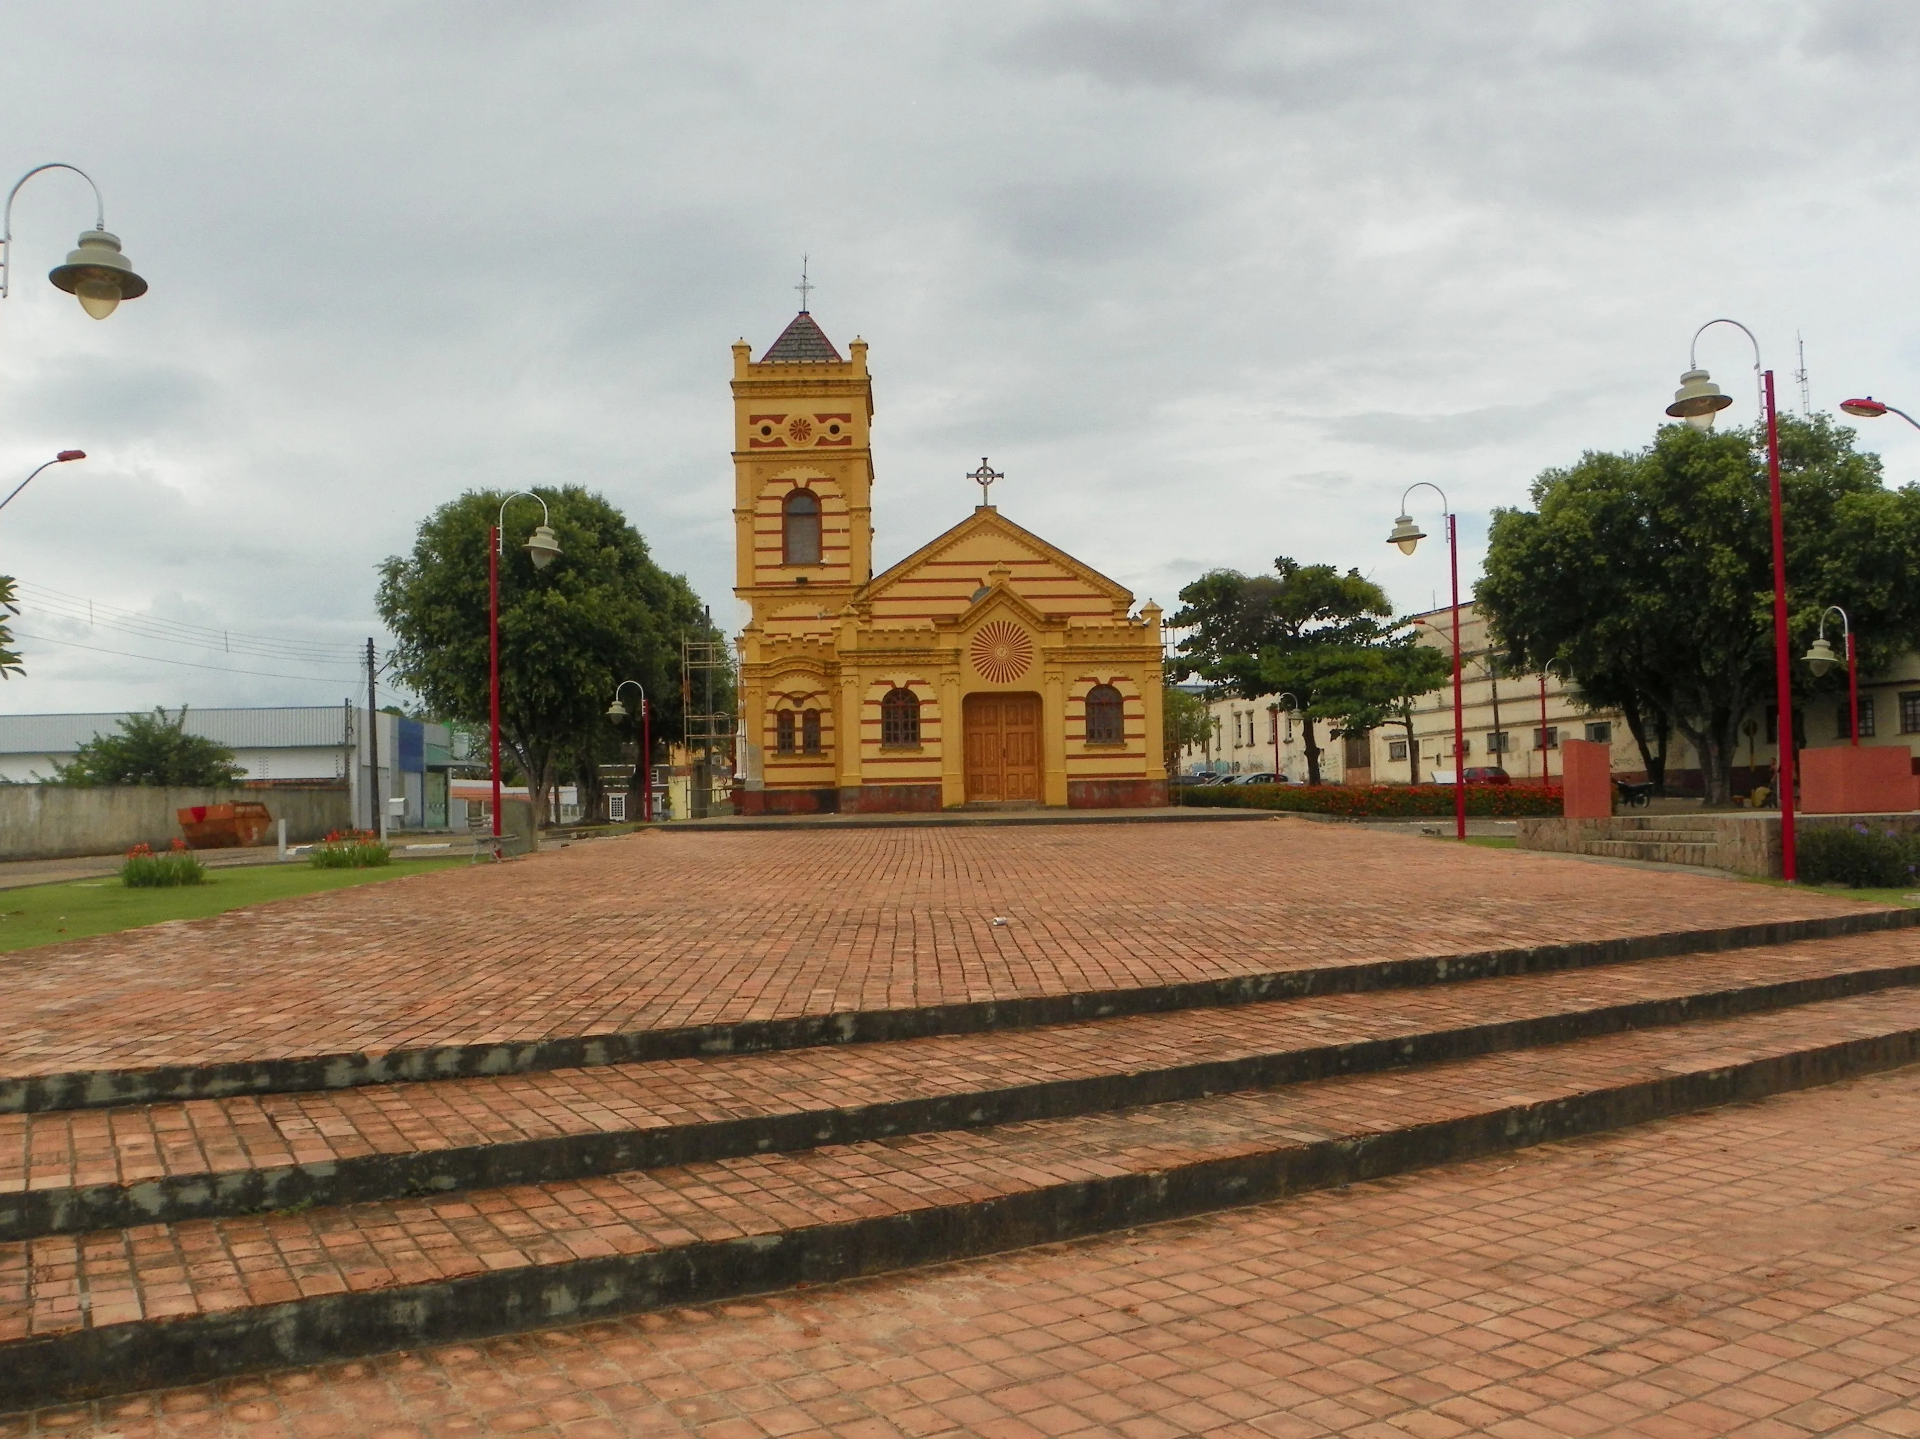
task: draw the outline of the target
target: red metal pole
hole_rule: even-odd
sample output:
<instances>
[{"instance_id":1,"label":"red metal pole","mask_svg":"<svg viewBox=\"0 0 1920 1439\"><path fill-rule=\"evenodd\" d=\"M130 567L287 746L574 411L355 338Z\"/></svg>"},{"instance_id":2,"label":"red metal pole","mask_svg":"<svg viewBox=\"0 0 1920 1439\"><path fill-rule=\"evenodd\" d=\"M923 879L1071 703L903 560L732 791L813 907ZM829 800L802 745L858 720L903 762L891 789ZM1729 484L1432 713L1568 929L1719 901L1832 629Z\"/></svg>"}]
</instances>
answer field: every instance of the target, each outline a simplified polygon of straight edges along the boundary
<instances>
[{"instance_id":1,"label":"red metal pole","mask_svg":"<svg viewBox=\"0 0 1920 1439\"><path fill-rule=\"evenodd\" d=\"M1452 598L1454 715L1455 721L1455 808L1457 839L1466 839L1466 805L1464 789L1464 735L1458 570L1457 530L1455 517L1450 511L1447 516L1448 539L1450 555Z\"/></svg>"},{"instance_id":2,"label":"red metal pole","mask_svg":"<svg viewBox=\"0 0 1920 1439\"><path fill-rule=\"evenodd\" d=\"M1540 735L1539 746L1542 757L1542 788L1550 787L1547 714L1546 675L1544 669L1539 678L1540 720Z\"/></svg>"},{"instance_id":3,"label":"red metal pole","mask_svg":"<svg viewBox=\"0 0 1920 1439\"><path fill-rule=\"evenodd\" d=\"M1778 785L1780 790L1782 875L1789 883L1797 878L1796 836L1795 832L1793 722L1782 502L1774 375L1770 369L1764 375L1768 448L1773 564L1777 710Z\"/></svg>"},{"instance_id":4,"label":"red metal pole","mask_svg":"<svg viewBox=\"0 0 1920 1439\"><path fill-rule=\"evenodd\" d=\"M1852 746L1857 747L1859 742L1859 714L1857 676L1854 639L1849 628L1845 637L1849 678Z\"/></svg>"},{"instance_id":5,"label":"red metal pole","mask_svg":"<svg viewBox=\"0 0 1920 1439\"><path fill-rule=\"evenodd\" d=\"M492 787L492 831L495 859L499 858L502 829L501 803L499 635L499 590L498 561L500 532L497 527L490 527L488 549L490 676L490 748Z\"/></svg>"},{"instance_id":6,"label":"red metal pole","mask_svg":"<svg viewBox=\"0 0 1920 1439\"><path fill-rule=\"evenodd\" d=\"M652 822L651 795L650 730L650 705L643 694L642 705L642 753L639 768L642 778L642 822Z\"/></svg>"}]
</instances>

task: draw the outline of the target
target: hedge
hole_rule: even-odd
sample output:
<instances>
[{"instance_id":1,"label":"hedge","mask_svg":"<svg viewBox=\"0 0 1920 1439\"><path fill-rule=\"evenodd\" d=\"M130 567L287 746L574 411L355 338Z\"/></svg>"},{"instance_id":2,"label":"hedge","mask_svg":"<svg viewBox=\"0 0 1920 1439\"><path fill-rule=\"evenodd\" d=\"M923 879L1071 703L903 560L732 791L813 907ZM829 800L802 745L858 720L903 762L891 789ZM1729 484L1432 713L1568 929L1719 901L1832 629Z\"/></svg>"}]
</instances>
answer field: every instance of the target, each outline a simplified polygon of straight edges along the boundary
<instances>
[{"instance_id":1,"label":"hedge","mask_svg":"<svg viewBox=\"0 0 1920 1439\"><path fill-rule=\"evenodd\" d=\"M1385 818L1451 816L1454 811L1454 788L1447 785L1386 785L1356 786L1324 785L1231 785L1181 786L1173 791L1182 805L1267 809L1328 814L1352 818ZM1466 813L1479 817L1558 816L1562 813L1562 787L1473 785L1466 786Z\"/></svg>"}]
</instances>

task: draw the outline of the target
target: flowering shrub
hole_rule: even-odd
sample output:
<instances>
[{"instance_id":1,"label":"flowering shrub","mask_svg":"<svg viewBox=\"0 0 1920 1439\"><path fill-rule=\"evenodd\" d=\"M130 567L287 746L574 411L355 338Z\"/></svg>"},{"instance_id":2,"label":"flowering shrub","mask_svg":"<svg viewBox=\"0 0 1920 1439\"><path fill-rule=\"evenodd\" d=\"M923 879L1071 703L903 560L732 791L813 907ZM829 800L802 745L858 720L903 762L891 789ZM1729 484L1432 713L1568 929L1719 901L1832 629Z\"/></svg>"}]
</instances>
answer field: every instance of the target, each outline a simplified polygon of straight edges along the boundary
<instances>
[{"instance_id":1,"label":"flowering shrub","mask_svg":"<svg viewBox=\"0 0 1920 1439\"><path fill-rule=\"evenodd\" d=\"M156 854L149 845L142 843L129 850L119 874L123 884L129 887L166 887L204 883L208 881L205 867L187 848L183 840L175 838L167 852Z\"/></svg>"},{"instance_id":2,"label":"flowering shrub","mask_svg":"<svg viewBox=\"0 0 1920 1439\"><path fill-rule=\"evenodd\" d=\"M384 866L391 862L391 849L370 831L348 829L330 832L321 843L314 845L310 853L310 863L317 868L344 868Z\"/></svg>"},{"instance_id":3,"label":"flowering shrub","mask_svg":"<svg viewBox=\"0 0 1920 1439\"><path fill-rule=\"evenodd\" d=\"M1920 835L1903 834L1893 829L1876 832L1864 823L1856 822L1849 826L1814 826L1803 829L1798 836L1797 855L1798 879L1807 884L1835 884L1859 888L1889 888L1914 884L1920 876Z\"/></svg>"},{"instance_id":4,"label":"flowering shrub","mask_svg":"<svg viewBox=\"0 0 1920 1439\"><path fill-rule=\"evenodd\" d=\"M1452 815L1455 807L1452 785L1384 785L1356 786L1324 785L1230 785L1184 786L1176 791L1182 805L1268 809L1329 814L1350 818L1411 818ZM1561 787L1470 785L1465 790L1467 814L1480 817L1557 816L1563 812Z\"/></svg>"}]
</instances>

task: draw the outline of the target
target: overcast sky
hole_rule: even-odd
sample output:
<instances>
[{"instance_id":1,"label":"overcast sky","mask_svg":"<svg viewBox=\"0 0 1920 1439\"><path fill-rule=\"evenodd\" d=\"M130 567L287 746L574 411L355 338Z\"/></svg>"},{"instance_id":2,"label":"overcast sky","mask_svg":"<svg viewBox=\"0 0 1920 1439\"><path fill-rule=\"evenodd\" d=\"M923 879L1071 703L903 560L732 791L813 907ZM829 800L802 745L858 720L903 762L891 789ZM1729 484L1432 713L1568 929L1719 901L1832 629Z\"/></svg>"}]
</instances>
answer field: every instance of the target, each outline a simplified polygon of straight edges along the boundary
<instances>
[{"instance_id":1,"label":"overcast sky","mask_svg":"<svg viewBox=\"0 0 1920 1439\"><path fill-rule=\"evenodd\" d=\"M877 561L884 566L964 516L978 495L964 474L991 455L1003 511L1165 607L1205 568L1264 569L1277 554L1362 568L1411 611L1446 597L1444 548L1403 558L1383 543L1405 485L1437 481L1460 510L1465 585L1477 570L1489 510L1521 502L1539 469L1650 437L1701 321L1730 314L1754 328L1793 408L1800 332L1816 409L1861 391L1920 408L1915 266L1920 8L1908 3L1558 3L834 4L73 4L15 0L0 49L0 185L50 159L89 169L149 294L98 324L43 279L93 217L83 182L60 173L33 179L16 202L14 295L0 306L0 485L70 445L92 457L48 472L0 515L0 568L23 581L26 676L0 684L0 711L334 702L354 690L347 649L377 630L373 572L432 508L468 487L579 483L604 491L732 626L729 343L768 345L794 313L800 254L812 254L813 314L838 343L863 334L874 374ZM1893 418L1862 424L1896 484L1920 477L1920 435ZM1752 419L1751 355L1722 327L1700 356Z\"/></svg>"}]
</instances>

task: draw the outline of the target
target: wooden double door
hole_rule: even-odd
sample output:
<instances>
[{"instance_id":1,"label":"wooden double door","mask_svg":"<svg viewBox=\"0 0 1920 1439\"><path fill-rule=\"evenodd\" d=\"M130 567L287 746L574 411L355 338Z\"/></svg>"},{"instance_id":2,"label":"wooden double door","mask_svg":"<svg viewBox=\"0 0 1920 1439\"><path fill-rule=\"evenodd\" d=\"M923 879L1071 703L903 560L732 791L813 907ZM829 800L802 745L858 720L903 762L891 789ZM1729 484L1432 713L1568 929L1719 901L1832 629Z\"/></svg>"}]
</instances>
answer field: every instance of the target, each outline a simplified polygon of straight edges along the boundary
<instances>
[{"instance_id":1,"label":"wooden double door","mask_svg":"<svg viewBox=\"0 0 1920 1439\"><path fill-rule=\"evenodd\" d=\"M1041 794L1041 700L1037 694L974 694L966 697L964 704L965 790L967 803L1039 802Z\"/></svg>"}]
</instances>

